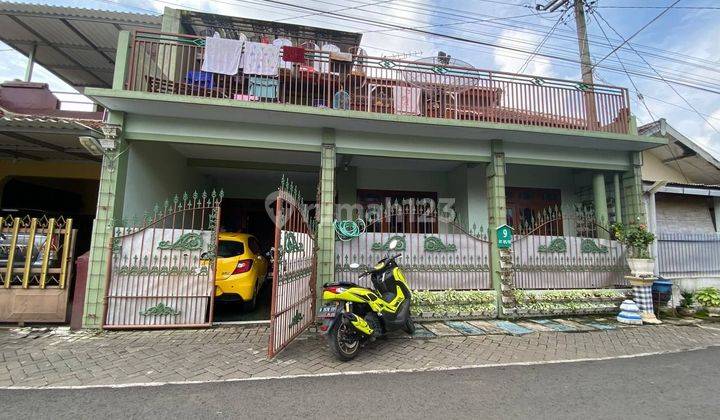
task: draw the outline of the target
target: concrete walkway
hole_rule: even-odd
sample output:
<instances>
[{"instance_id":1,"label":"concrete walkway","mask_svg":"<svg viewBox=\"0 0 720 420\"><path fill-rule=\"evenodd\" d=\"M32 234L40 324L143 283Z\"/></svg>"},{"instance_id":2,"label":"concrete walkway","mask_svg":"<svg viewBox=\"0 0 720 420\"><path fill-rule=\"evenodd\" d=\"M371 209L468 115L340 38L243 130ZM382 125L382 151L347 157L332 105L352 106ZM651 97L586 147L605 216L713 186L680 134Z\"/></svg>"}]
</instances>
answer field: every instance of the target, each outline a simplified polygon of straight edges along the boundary
<instances>
[{"instance_id":1,"label":"concrete walkway","mask_svg":"<svg viewBox=\"0 0 720 420\"><path fill-rule=\"evenodd\" d=\"M628 327L602 317L529 321L512 321L441 322L424 324L413 339L401 335L369 344L354 361L341 363L331 356L323 340L315 333L305 333L273 360L266 359L267 327L229 327L200 330L93 332L71 333L65 329L40 330L20 329L0 329L0 388L96 386L178 383L386 371L409 371L457 368L484 365L596 359L680 351L720 345L720 324L711 323L694 325L668 324L657 326Z\"/></svg>"}]
</instances>

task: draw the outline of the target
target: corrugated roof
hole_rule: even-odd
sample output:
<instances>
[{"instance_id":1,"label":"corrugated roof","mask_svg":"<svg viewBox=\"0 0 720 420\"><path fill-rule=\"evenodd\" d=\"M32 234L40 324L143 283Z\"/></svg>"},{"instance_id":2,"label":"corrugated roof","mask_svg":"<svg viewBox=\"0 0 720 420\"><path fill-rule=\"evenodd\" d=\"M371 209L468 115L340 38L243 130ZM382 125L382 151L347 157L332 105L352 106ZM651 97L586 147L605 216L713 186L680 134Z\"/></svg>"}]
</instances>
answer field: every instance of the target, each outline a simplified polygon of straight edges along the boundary
<instances>
[{"instance_id":1,"label":"corrugated roof","mask_svg":"<svg viewBox=\"0 0 720 420\"><path fill-rule=\"evenodd\" d=\"M17 114L0 108L0 158L7 157L36 160L81 160L100 161L97 157L90 155L79 143L78 136L83 135L103 136L99 128L104 124L100 120L37 115Z\"/></svg>"},{"instance_id":2,"label":"corrugated roof","mask_svg":"<svg viewBox=\"0 0 720 420\"><path fill-rule=\"evenodd\" d=\"M666 165L683 173L687 179L688 183L696 183L700 185L715 185L720 184L720 162L705 148L682 134L667 123L665 119L661 119L639 127L638 131L640 135L659 137L668 139L668 145L661 146L647 151L655 156Z\"/></svg>"},{"instance_id":3,"label":"corrugated roof","mask_svg":"<svg viewBox=\"0 0 720 420\"><path fill-rule=\"evenodd\" d=\"M119 12L82 8L8 2L0 2L0 39L28 57L33 45L37 45L35 56L38 63L74 87L81 90L85 87L110 87L112 83L116 46L119 31L138 29L160 29L162 17L137 13Z\"/></svg>"}]
</instances>

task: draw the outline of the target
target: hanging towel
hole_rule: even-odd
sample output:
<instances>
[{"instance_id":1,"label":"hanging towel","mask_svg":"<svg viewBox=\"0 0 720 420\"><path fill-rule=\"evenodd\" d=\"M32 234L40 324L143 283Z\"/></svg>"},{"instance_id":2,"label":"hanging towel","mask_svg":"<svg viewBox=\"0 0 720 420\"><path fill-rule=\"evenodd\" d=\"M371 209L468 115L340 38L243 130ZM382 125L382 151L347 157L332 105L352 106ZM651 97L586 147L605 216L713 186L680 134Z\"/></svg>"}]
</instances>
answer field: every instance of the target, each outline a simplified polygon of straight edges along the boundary
<instances>
[{"instance_id":1,"label":"hanging towel","mask_svg":"<svg viewBox=\"0 0 720 420\"><path fill-rule=\"evenodd\" d=\"M292 47L292 41L286 38L277 38L271 43L274 45L279 47L282 51L282 58L280 61L280 68L288 69L292 69L292 63L285 59L285 55L284 48L288 47Z\"/></svg>"},{"instance_id":2,"label":"hanging towel","mask_svg":"<svg viewBox=\"0 0 720 420\"><path fill-rule=\"evenodd\" d=\"M393 97L395 113L397 114L414 115L420 115L420 106L419 106L421 95L421 88L397 86L393 88Z\"/></svg>"},{"instance_id":3,"label":"hanging towel","mask_svg":"<svg viewBox=\"0 0 720 420\"><path fill-rule=\"evenodd\" d=\"M242 55L244 41L242 38L238 40L220 38L220 36L206 38L205 43L204 58L201 70L206 72L233 75L237 74L240 66Z\"/></svg>"},{"instance_id":4,"label":"hanging towel","mask_svg":"<svg viewBox=\"0 0 720 420\"><path fill-rule=\"evenodd\" d=\"M280 58L280 47L276 45L251 42L246 42L243 57L242 66L245 74L277 76Z\"/></svg>"},{"instance_id":5,"label":"hanging towel","mask_svg":"<svg viewBox=\"0 0 720 420\"><path fill-rule=\"evenodd\" d=\"M282 49L283 57L283 61L290 63L297 63L304 64L306 60L305 55L306 51L303 47L298 47L284 46Z\"/></svg>"}]
</instances>

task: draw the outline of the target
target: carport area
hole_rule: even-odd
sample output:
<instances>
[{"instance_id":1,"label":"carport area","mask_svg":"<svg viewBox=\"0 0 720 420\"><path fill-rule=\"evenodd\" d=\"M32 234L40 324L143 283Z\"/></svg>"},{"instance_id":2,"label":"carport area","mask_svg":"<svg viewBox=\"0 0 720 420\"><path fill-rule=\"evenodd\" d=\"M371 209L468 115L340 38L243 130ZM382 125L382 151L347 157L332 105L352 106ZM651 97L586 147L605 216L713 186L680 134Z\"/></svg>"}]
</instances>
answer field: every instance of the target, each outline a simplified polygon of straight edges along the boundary
<instances>
[{"instance_id":1,"label":"carport area","mask_svg":"<svg viewBox=\"0 0 720 420\"><path fill-rule=\"evenodd\" d=\"M275 237L274 209L277 190L283 177L291 179L297 186L305 201L311 204L315 202L320 169L320 157L318 153L181 143L130 141L128 145L127 171L123 209L123 218L141 217L158 203L162 206L164 200L204 191L223 191L220 209L218 257L216 275L216 289L223 288L223 294L215 296L213 322L235 322L267 320L270 312L272 269L272 253ZM244 269L243 261L253 259L251 269L263 277L254 305L234 292L244 280L230 281L230 277ZM265 260L265 270L260 260ZM239 252L243 257L234 258ZM243 242L238 249L237 241Z\"/></svg>"},{"instance_id":2,"label":"carport area","mask_svg":"<svg viewBox=\"0 0 720 420\"><path fill-rule=\"evenodd\" d=\"M100 171L99 159L83 149L78 140L78 136L101 136L99 129L100 121L66 117L19 114L0 109L0 234L0 273L0 287L4 286L0 299L0 322L26 323L37 322L65 323L71 310L75 282L74 273L75 258L89 250L92 224L96 209Z\"/></svg>"}]
</instances>

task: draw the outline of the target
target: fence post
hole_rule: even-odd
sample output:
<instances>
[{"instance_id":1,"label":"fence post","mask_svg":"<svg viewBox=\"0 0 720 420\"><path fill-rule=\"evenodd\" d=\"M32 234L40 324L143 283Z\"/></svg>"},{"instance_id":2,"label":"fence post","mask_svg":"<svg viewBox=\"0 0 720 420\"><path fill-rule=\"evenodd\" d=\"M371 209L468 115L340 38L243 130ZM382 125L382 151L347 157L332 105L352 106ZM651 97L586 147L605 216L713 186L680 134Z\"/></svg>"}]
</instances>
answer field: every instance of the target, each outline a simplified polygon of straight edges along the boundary
<instances>
[{"instance_id":1,"label":"fence post","mask_svg":"<svg viewBox=\"0 0 720 420\"><path fill-rule=\"evenodd\" d=\"M488 185L487 191L488 201L488 219L489 225L488 232L494 234L497 228L506 223L505 170L505 156L502 147L502 140L492 140L491 145L491 162L487 166L486 174ZM500 270L500 253L496 241L490 240L490 274L493 288L496 292L497 317L503 316L502 303L502 282Z\"/></svg>"}]
</instances>

